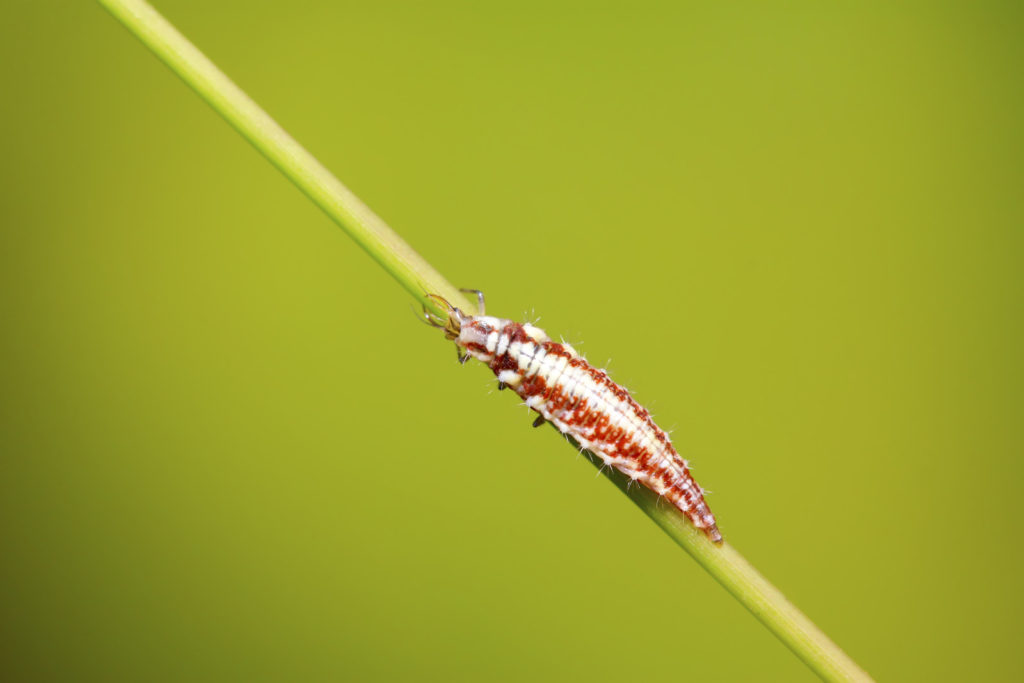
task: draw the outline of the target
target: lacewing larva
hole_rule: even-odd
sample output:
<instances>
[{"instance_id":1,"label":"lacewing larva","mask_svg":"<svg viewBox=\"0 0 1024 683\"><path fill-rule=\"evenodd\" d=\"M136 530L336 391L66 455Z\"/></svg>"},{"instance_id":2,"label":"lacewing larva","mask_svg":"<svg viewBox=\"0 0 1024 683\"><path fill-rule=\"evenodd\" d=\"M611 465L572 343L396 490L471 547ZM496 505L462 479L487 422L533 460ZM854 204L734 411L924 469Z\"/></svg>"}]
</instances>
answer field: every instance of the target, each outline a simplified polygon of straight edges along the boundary
<instances>
[{"instance_id":1,"label":"lacewing larva","mask_svg":"<svg viewBox=\"0 0 1024 683\"><path fill-rule=\"evenodd\" d=\"M605 465L613 467L668 500L714 543L722 543L722 536L703 496L703 490L690 475L688 464L675 450L668 435L655 424L648 410L639 405L626 389L611 380L605 371L593 367L569 345L551 341L544 331L530 324L484 315L484 296L479 290L462 290L478 295L480 315L469 315L436 294L426 295L447 311L446 318L424 311L425 322L444 331L446 338L455 342L461 363L472 357L488 365L498 378L499 389L512 388L538 415L534 427L550 422L560 431L573 437L581 446L597 455Z\"/></svg>"}]
</instances>

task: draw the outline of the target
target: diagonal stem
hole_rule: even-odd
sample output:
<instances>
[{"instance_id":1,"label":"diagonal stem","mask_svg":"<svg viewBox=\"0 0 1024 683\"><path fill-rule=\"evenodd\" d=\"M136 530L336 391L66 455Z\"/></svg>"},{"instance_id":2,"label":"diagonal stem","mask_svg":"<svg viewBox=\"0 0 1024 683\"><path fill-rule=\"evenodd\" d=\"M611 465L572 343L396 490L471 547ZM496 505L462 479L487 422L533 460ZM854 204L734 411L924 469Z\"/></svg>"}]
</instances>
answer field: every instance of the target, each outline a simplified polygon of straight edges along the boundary
<instances>
[{"instance_id":1,"label":"diagonal stem","mask_svg":"<svg viewBox=\"0 0 1024 683\"><path fill-rule=\"evenodd\" d=\"M466 298L310 154L164 18L144 0L98 0L106 8L279 169L417 299L441 315L435 303L425 298L428 293L437 293L465 310L473 310ZM644 487L626 487L630 480L610 467L602 472L821 678L832 681L868 681L870 677L727 543L716 547L670 506L659 505L657 496Z\"/></svg>"}]
</instances>

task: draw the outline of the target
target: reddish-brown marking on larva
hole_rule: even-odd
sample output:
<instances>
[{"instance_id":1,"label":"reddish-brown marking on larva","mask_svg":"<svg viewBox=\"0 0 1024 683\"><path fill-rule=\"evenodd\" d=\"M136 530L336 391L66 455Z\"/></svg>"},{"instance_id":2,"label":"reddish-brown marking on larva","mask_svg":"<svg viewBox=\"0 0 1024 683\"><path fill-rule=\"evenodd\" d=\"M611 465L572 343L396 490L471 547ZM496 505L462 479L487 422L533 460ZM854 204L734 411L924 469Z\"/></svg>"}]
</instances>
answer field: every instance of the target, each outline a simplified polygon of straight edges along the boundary
<instances>
[{"instance_id":1,"label":"reddish-brown marking on larva","mask_svg":"<svg viewBox=\"0 0 1024 683\"><path fill-rule=\"evenodd\" d=\"M537 413L610 465L657 493L664 496L715 543L723 541L715 519L704 499L702 490L689 473L688 465L675 450L667 434L654 423L649 412L635 401L626 389L617 384L602 370L594 368L566 345L549 341L544 333L532 325L486 316L469 316L439 297L429 296L449 310L447 319L426 314L427 323L439 328L467 354L487 364L498 378L502 386L509 386Z\"/></svg>"}]
</instances>

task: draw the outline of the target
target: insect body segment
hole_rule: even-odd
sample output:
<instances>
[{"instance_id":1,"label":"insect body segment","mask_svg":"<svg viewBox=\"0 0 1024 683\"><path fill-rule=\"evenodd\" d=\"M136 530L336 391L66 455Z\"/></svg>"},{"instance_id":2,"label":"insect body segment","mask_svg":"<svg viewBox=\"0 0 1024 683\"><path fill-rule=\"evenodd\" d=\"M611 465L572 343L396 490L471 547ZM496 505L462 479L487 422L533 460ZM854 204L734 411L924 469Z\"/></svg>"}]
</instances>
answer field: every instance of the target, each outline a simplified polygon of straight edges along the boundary
<instances>
[{"instance_id":1,"label":"insect body segment","mask_svg":"<svg viewBox=\"0 0 1024 683\"><path fill-rule=\"evenodd\" d=\"M654 423L648 411L637 403L624 388L617 384L602 370L594 368L569 345L550 341L544 331L530 324L483 315L470 316L436 295L429 296L448 310L447 319L425 314L428 323L445 331L446 337L456 342L461 357L470 356L488 365L498 378L499 388L510 387L534 410L540 414L534 426L547 421L601 458L605 465L611 466L669 500L715 543L723 541L715 519L704 500L703 491L690 474L687 464L674 449L667 434Z\"/></svg>"}]
</instances>

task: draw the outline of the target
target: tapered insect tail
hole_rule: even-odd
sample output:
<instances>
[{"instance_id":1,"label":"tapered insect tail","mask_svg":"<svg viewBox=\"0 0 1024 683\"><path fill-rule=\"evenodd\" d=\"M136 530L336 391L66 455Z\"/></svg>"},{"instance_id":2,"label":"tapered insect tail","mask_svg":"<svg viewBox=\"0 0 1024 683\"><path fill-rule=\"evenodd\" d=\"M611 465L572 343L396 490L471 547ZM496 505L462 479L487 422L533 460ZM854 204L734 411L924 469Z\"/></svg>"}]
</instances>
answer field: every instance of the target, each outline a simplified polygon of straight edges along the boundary
<instances>
[{"instance_id":1,"label":"tapered insect tail","mask_svg":"<svg viewBox=\"0 0 1024 683\"><path fill-rule=\"evenodd\" d=\"M686 515L696 527L704 533L713 543L720 544L723 542L723 537L717 526L717 523L714 516L710 511L702 496L700 500L696 506L685 512Z\"/></svg>"}]
</instances>

